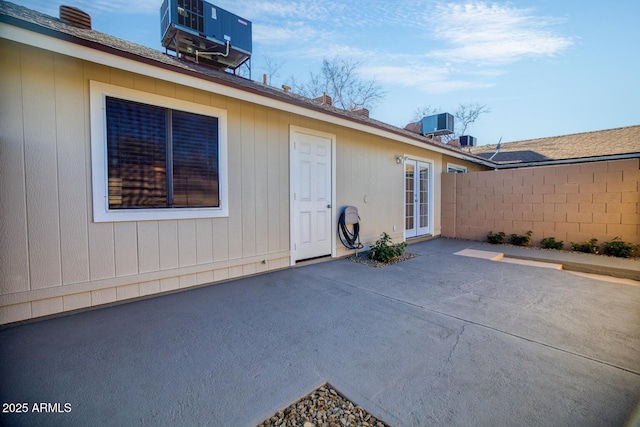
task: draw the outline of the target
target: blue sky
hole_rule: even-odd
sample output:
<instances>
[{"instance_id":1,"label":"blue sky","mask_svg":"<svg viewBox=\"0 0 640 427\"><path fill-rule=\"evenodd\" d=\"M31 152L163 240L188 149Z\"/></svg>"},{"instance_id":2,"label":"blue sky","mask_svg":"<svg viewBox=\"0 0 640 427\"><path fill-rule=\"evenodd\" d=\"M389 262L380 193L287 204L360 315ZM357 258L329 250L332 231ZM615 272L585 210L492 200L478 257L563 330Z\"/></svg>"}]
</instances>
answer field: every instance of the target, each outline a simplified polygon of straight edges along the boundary
<instances>
[{"instance_id":1,"label":"blue sky","mask_svg":"<svg viewBox=\"0 0 640 427\"><path fill-rule=\"evenodd\" d=\"M372 0L216 0L210 2L253 22L253 80L261 80L267 58L282 65L278 75L270 77L272 84L279 87L292 75L299 81L319 70L322 59L338 56L360 61L360 78L377 80L387 95L370 113L373 118L401 127L411 121L417 108L428 106L451 112L461 103L487 104L491 112L480 117L467 133L477 137L479 145L519 140L598 130L640 124L640 4L637 0L534 0L505 2L420 0L377 1ZM92 15L94 29L160 50L160 0L63 0L64 4L75 6ZM59 3L51 0L23 0L16 3L57 17Z\"/></svg>"}]
</instances>

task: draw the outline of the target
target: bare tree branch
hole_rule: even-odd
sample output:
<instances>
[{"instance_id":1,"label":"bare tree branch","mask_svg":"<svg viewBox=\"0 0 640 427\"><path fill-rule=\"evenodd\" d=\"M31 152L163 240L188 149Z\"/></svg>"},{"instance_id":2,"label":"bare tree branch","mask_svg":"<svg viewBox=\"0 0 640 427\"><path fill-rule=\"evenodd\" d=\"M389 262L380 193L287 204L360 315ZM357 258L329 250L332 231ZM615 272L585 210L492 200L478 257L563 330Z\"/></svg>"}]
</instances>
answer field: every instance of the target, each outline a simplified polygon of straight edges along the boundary
<instances>
[{"instance_id":1,"label":"bare tree branch","mask_svg":"<svg viewBox=\"0 0 640 427\"><path fill-rule=\"evenodd\" d=\"M291 86L296 93L311 98L319 97L324 93L331 97L334 106L347 110L353 110L361 108L372 109L377 103L383 99L385 94L375 80L366 81L359 79L358 70L362 63L335 57L331 59L324 59L319 73L311 73L307 82L300 83L292 76L290 80Z\"/></svg>"},{"instance_id":2,"label":"bare tree branch","mask_svg":"<svg viewBox=\"0 0 640 427\"><path fill-rule=\"evenodd\" d=\"M284 64L269 56L264 56L263 59L264 65L260 68L264 70L264 71L267 76L267 84L272 86L273 79L279 77L280 75L279 73L282 68Z\"/></svg>"},{"instance_id":3,"label":"bare tree branch","mask_svg":"<svg viewBox=\"0 0 640 427\"><path fill-rule=\"evenodd\" d=\"M455 133L457 137L464 135L466 135L466 131L468 130L469 126L475 122L481 114L489 113L490 109L485 105L481 105L477 103L468 103L466 104L460 104L454 115L456 122L462 125Z\"/></svg>"},{"instance_id":4,"label":"bare tree branch","mask_svg":"<svg viewBox=\"0 0 640 427\"><path fill-rule=\"evenodd\" d=\"M437 114L442 111L441 107L433 107L429 104L422 107L418 107L414 112L412 122L416 122L420 121L424 117Z\"/></svg>"}]
</instances>

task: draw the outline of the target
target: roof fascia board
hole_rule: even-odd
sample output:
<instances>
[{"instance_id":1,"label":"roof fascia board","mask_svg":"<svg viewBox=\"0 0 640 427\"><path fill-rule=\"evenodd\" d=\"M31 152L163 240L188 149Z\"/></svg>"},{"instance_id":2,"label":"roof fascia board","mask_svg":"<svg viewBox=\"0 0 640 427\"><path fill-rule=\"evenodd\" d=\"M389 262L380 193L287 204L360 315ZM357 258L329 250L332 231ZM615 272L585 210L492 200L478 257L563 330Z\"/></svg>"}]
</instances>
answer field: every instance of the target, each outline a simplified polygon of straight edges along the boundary
<instances>
[{"instance_id":1,"label":"roof fascia board","mask_svg":"<svg viewBox=\"0 0 640 427\"><path fill-rule=\"evenodd\" d=\"M79 59L163 80L241 100L349 128L400 142L489 167L496 167L494 163L433 145L371 125L349 120L326 112L316 110L275 99L249 91L214 82L202 76L194 76L189 74L187 70L171 70L160 66L97 49L73 41L76 37L52 30L37 31L6 23L0 21L0 37L17 42ZM94 42L78 39L90 44Z\"/></svg>"}]
</instances>

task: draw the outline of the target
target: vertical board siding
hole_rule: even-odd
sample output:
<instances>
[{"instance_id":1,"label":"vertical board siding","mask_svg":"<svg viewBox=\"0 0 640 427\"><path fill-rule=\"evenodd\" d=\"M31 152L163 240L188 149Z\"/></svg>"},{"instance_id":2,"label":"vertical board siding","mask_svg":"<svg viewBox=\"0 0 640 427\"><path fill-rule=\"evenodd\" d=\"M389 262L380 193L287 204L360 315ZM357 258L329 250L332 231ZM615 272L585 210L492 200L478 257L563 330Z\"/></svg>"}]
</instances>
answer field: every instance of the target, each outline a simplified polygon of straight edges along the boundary
<instances>
[{"instance_id":1,"label":"vertical board siding","mask_svg":"<svg viewBox=\"0 0 640 427\"><path fill-rule=\"evenodd\" d=\"M57 160L55 110L54 74L53 55L30 49L22 52L23 100L26 184L27 206L27 219L29 250L30 281L31 289L39 289L62 285L60 242Z\"/></svg>"},{"instance_id":2,"label":"vertical board siding","mask_svg":"<svg viewBox=\"0 0 640 427\"><path fill-rule=\"evenodd\" d=\"M90 280L97 280L115 277L115 252L114 227L112 223L88 223L89 249Z\"/></svg>"},{"instance_id":3,"label":"vertical board siding","mask_svg":"<svg viewBox=\"0 0 640 427\"><path fill-rule=\"evenodd\" d=\"M176 88L176 98L190 102L194 102L194 89L192 88L187 87L178 85Z\"/></svg>"},{"instance_id":4,"label":"vertical board siding","mask_svg":"<svg viewBox=\"0 0 640 427\"><path fill-rule=\"evenodd\" d=\"M15 43L0 40L0 69L4 70L0 83L0 151L0 227L0 293L5 294L29 291L29 258L27 240L26 197L25 178L22 85L20 51ZM11 311L14 315L24 314L24 307Z\"/></svg>"},{"instance_id":5,"label":"vertical board siding","mask_svg":"<svg viewBox=\"0 0 640 427\"><path fill-rule=\"evenodd\" d=\"M207 218L205 219L196 219L196 264L204 264L213 262L213 230L212 219Z\"/></svg>"},{"instance_id":6,"label":"vertical board siding","mask_svg":"<svg viewBox=\"0 0 640 427\"><path fill-rule=\"evenodd\" d=\"M174 83L162 80L156 80L156 93L160 95L172 98L176 98L176 84Z\"/></svg>"},{"instance_id":7,"label":"vertical board siding","mask_svg":"<svg viewBox=\"0 0 640 427\"><path fill-rule=\"evenodd\" d=\"M197 262L197 255L196 244L197 240L196 231L196 222L192 219L187 220L179 220L178 223L178 246L177 244L179 267L195 265Z\"/></svg>"},{"instance_id":8,"label":"vertical board siding","mask_svg":"<svg viewBox=\"0 0 640 427\"><path fill-rule=\"evenodd\" d=\"M345 206L354 206L358 208L360 219L360 237L363 243L371 243L378 239L383 231L396 238L401 237L404 225L403 176L403 166L395 163L395 156L403 153L403 147L382 138L368 136L354 130L346 130L338 134L337 171L338 191L336 216L340 215ZM338 240L338 250L346 250ZM395 236L393 230L394 224L396 228Z\"/></svg>"},{"instance_id":9,"label":"vertical board siding","mask_svg":"<svg viewBox=\"0 0 640 427\"><path fill-rule=\"evenodd\" d=\"M138 257L137 228L135 222L114 223L115 267L116 276L122 276L138 274Z\"/></svg>"},{"instance_id":10,"label":"vertical board siding","mask_svg":"<svg viewBox=\"0 0 640 427\"><path fill-rule=\"evenodd\" d=\"M247 103L243 103L241 109L241 204L242 226L241 232L242 238L242 257L248 257L256 255L256 188L255 181L256 177L255 126L255 107Z\"/></svg>"},{"instance_id":11,"label":"vertical board siding","mask_svg":"<svg viewBox=\"0 0 640 427\"><path fill-rule=\"evenodd\" d=\"M152 93L156 93L156 79L147 76L143 76L135 73L133 80L133 88L140 91Z\"/></svg>"},{"instance_id":12,"label":"vertical board siding","mask_svg":"<svg viewBox=\"0 0 640 427\"><path fill-rule=\"evenodd\" d=\"M163 270L175 268L179 267L178 236L178 221L174 220L167 221L158 221L159 243L159 249L160 269Z\"/></svg>"},{"instance_id":13,"label":"vertical board siding","mask_svg":"<svg viewBox=\"0 0 640 427\"><path fill-rule=\"evenodd\" d=\"M229 248L230 244L229 231L229 218L217 218L212 220L213 256L213 262L225 261L229 259Z\"/></svg>"},{"instance_id":14,"label":"vertical board siding","mask_svg":"<svg viewBox=\"0 0 640 427\"><path fill-rule=\"evenodd\" d=\"M280 250L280 206L281 206L279 181L280 177L280 158L279 115L277 111L269 109L267 110L266 145L267 155L264 157L267 169L266 186L266 200L267 204L266 209L265 216L267 223L267 234L268 252L275 252Z\"/></svg>"},{"instance_id":15,"label":"vertical board siding","mask_svg":"<svg viewBox=\"0 0 640 427\"><path fill-rule=\"evenodd\" d=\"M134 87L134 74L130 72L111 68L109 71L109 81L110 83L121 87L132 88Z\"/></svg>"},{"instance_id":16,"label":"vertical board siding","mask_svg":"<svg viewBox=\"0 0 640 427\"><path fill-rule=\"evenodd\" d=\"M266 107L256 107L255 112L255 146L254 150L255 154L254 180L255 196L255 217L256 255L267 254L269 251L268 202L268 192L269 188L268 175L268 141L267 130L269 125L267 121Z\"/></svg>"},{"instance_id":17,"label":"vertical board siding","mask_svg":"<svg viewBox=\"0 0 640 427\"><path fill-rule=\"evenodd\" d=\"M283 251L289 250L290 242L289 215L290 210L289 201L289 169L288 165L289 155L289 120L290 114L279 112L279 135L280 157L279 179L280 197L280 207L279 214L280 222L279 226L280 238L280 250Z\"/></svg>"},{"instance_id":18,"label":"vertical board siding","mask_svg":"<svg viewBox=\"0 0 640 427\"><path fill-rule=\"evenodd\" d=\"M148 222L141 222L137 223L138 258L139 272L144 273L156 271L160 270L160 257L159 226L157 221L150 221Z\"/></svg>"},{"instance_id":19,"label":"vertical board siding","mask_svg":"<svg viewBox=\"0 0 640 427\"><path fill-rule=\"evenodd\" d=\"M89 280L89 251L87 226L89 219L87 210L77 207L87 206L87 167L85 163L88 149L85 143L85 118L89 113L85 109L82 61L56 55L54 62L55 69L56 133L58 152L58 186L60 214L60 227L62 278L64 284L83 282Z\"/></svg>"},{"instance_id":20,"label":"vertical board siding","mask_svg":"<svg viewBox=\"0 0 640 427\"><path fill-rule=\"evenodd\" d=\"M241 102L230 98L227 103L228 119L228 151L229 193L228 197L229 211L227 235L227 253L229 259L235 259L242 258L243 252L242 225L243 227L242 194L242 143L241 120ZM217 254L214 249L214 256Z\"/></svg>"},{"instance_id":21,"label":"vertical board siding","mask_svg":"<svg viewBox=\"0 0 640 427\"><path fill-rule=\"evenodd\" d=\"M89 219L87 226L89 254L89 280L91 281L115 277L115 253L113 225L108 223L97 224L92 221L91 190L91 186L87 184L87 200L85 208ZM109 82L110 70L108 67L93 63L87 62L83 62L83 72L84 80L83 87L85 91L85 101L84 105L88 107L89 103L88 99L89 95L87 89L89 80L94 80L104 82ZM89 143L90 127L88 113L86 117L85 136L85 145L87 152L87 182L91 182L90 167L90 147ZM91 296L92 305L95 305L96 298L102 300L99 295L92 291Z\"/></svg>"}]
</instances>

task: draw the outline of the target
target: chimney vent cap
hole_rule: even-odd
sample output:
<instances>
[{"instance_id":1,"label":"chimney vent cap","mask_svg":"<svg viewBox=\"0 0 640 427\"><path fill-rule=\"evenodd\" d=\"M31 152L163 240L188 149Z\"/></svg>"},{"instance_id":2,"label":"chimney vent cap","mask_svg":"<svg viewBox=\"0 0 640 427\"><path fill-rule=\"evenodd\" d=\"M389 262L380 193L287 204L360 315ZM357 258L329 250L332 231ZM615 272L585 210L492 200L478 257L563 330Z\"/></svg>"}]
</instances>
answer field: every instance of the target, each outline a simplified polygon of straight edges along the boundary
<instances>
[{"instance_id":1,"label":"chimney vent cap","mask_svg":"<svg viewBox=\"0 0 640 427\"><path fill-rule=\"evenodd\" d=\"M87 29L92 29L91 16L85 12L75 7L63 5L60 5L59 10L60 20L67 24L74 26L78 28Z\"/></svg>"}]
</instances>

